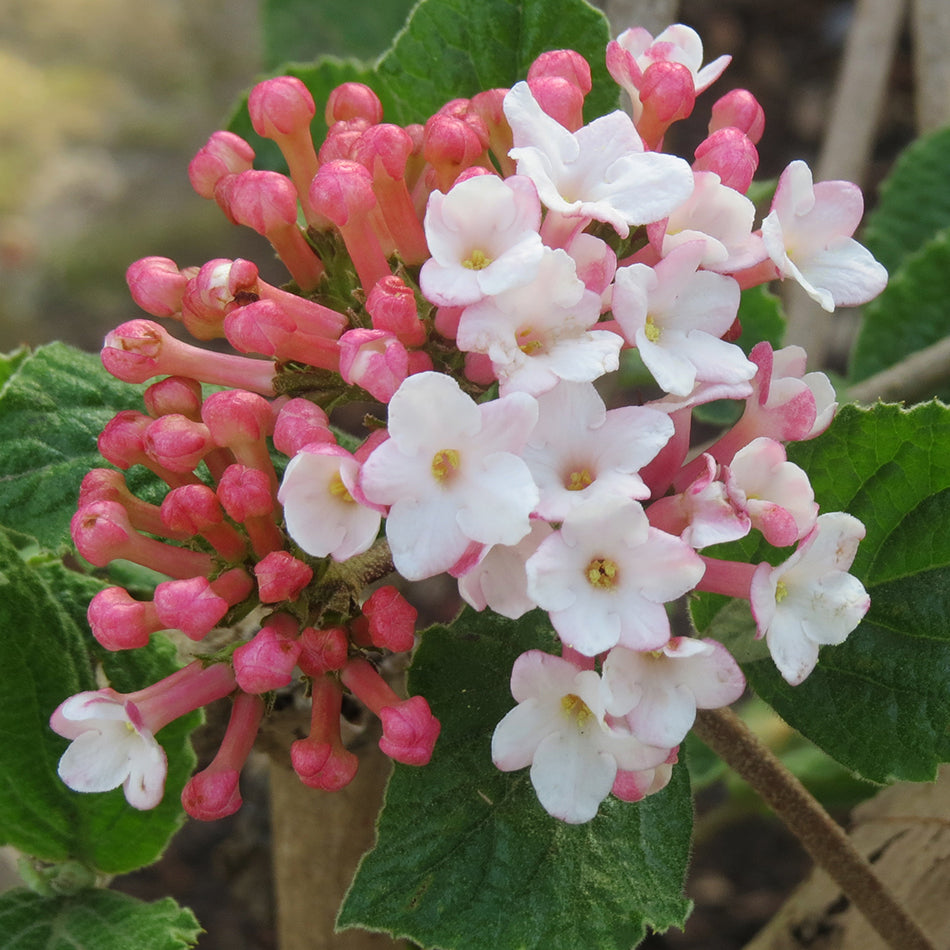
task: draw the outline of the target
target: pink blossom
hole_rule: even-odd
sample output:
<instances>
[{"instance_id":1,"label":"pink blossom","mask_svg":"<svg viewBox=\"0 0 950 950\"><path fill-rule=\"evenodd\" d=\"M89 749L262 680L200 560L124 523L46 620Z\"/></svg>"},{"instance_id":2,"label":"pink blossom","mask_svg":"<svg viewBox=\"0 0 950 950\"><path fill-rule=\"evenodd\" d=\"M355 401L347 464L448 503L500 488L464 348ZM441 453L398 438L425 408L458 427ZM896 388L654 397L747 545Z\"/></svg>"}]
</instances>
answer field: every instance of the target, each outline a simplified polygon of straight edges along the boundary
<instances>
[{"instance_id":1,"label":"pink blossom","mask_svg":"<svg viewBox=\"0 0 950 950\"><path fill-rule=\"evenodd\" d=\"M857 626L870 606L870 599L860 581L848 572L856 554L858 544L865 534L864 525L851 515L841 512L831 512L819 516L815 526L786 561L775 567L765 563L759 565L752 577L750 601L757 628L757 636L765 638L774 661L784 679L792 685L798 685L807 677L818 662L819 646L827 644L841 644Z\"/></svg>"},{"instance_id":2,"label":"pink blossom","mask_svg":"<svg viewBox=\"0 0 950 950\"><path fill-rule=\"evenodd\" d=\"M783 276L795 279L811 297L830 313L837 306L854 306L871 300L882 291L887 281L887 273L866 248L851 238L863 215L863 198L857 185L843 181L832 181L813 184L811 172L803 161L795 161L788 166L780 177L769 214L762 223L762 237L769 255Z\"/></svg>"}]
</instances>

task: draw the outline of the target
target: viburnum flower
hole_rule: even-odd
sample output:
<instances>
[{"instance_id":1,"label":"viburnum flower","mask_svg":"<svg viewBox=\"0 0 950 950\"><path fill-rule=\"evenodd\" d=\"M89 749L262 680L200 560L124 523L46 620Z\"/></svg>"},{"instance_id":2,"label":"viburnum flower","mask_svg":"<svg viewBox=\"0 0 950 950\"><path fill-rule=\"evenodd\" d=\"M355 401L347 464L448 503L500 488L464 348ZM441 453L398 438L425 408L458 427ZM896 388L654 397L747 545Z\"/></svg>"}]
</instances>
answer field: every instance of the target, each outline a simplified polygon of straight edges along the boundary
<instances>
[{"instance_id":1,"label":"viburnum flower","mask_svg":"<svg viewBox=\"0 0 950 950\"><path fill-rule=\"evenodd\" d=\"M600 316L601 299L577 278L574 261L564 250L545 248L535 279L523 287L509 290L465 308L460 319L456 341L460 350L487 354L503 394L517 390L537 395L551 389L562 379L574 382L590 382L618 368L622 339L612 331L594 328Z\"/></svg>"},{"instance_id":2,"label":"viburnum flower","mask_svg":"<svg viewBox=\"0 0 950 950\"><path fill-rule=\"evenodd\" d=\"M351 454L338 445L322 442L306 446L292 459L286 468L278 496L283 505L287 529L291 536L309 554L319 557L331 556L339 562L368 550L376 537L381 521L380 509L358 501L362 496L358 486L360 464Z\"/></svg>"},{"instance_id":3,"label":"viburnum flower","mask_svg":"<svg viewBox=\"0 0 950 950\"><path fill-rule=\"evenodd\" d=\"M550 536L527 562L528 594L546 611L563 643L587 656L594 656L619 644L635 649L659 649L669 640L669 621L664 604L693 589L705 570L699 556L682 540L650 526L640 504L625 499L605 496L578 507L566 516L559 530Z\"/></svg>"},{"instance_id":4,"label":"viburnum flower","mask_svg":"<svg viewBox=\"0 0 950 950\"><path fill-rule=\"evenodd\" d=\"M762 222L762 237L768 253L782 277L792 277L826 311L833 311L836 306L853 306L867 302L882 291L887 281L887 271L868 250L851 237L863 216L863 199L859 186L843 181L813 182L811 171L803 161L793 161L780 176L769 215Z\"/></svg>"},{"instance_id":5,"label":"viburnum flower","mask_svg":"<svg viewBox=\"0 0 950 950\"><path fill-rule=\"evenodd\" d=\"M360 486L370 503L389 506L385 529L396 568L407 579L417 580L461 566L462 558L471 558L470 567L483 545L515 544L530 531L529 517L538 502L538 491L523 460L518 456L537 420L537 402L522 392L477 405L451 377L431 371L407 378L389 403L388 438L367 457L361 472Z\"/></svg>"},{"instance_id":6,"label":"viburnum flower","mask_svg":"<svg viewBox=\"0 0 950 950\"><path fill-rule=\"evenodd\" d=\"M659 650L643 652L616 647L607 654L603 664L603 678L607 695L606 707L609 714L625 717L632 731L644 742L651 745L673 747L682 741L693 724L697 709L718 708L735 702L745 690L745 679L738 665L727 649L714 640L675 636Z\"/></svg>"},{"instance_id":7,"label":"viburnum flower","mask_svg":"<svg viewBox=\"0 0 950 950\"><path fill-rule=\"evenodd\" d=\"M511 692L518 704L499 722L492 737L492 759L496 766L506 772L531 766L530 777L541 804L552 815L574 825L591 820L612 788L618 769L637 770L655 767L667 758L670 750L650 747L628 732L613 729L607 724L602 681L595 671L581 669L568 660L536 650L524 653L515 661L511 677Z\"/></svg>"},{"instance_id":8,"label":"viburnum flower","mask_svg":"<svg viewBox=\"0 0 950 950\"><path fill-rule=\"evenodd\" d=\"M428 301L439 305L462 306L473 303L485 296L523 285L533 279L541 260L543 248L540 236L541 206L535 186L526 177L514 176L504 181L490 175L480 175L458 183L446 195L436 191L430 196L425 219L425 233L432 256L423 266L420 275L420 286Z\"/></svg>"},{"instance_id":9,"label":"viburnum flower","mask_svg":"<svg viewBox=\"0 0 950 950\"><path fill-rule=\"evenodd\" d=\"M669 155L647 152L629 116L619 111L600 117L572 134L542 110L534 98L527 83L516 83L505 98L504 109L514 135L515 148L509 154L517 161L518 173L528 176L534 182L543 203L550 210L572 219L570 230L580 230L592 219L610 224L621 237L627 237L631 226L660 220L687 199L693 188L692 172L683 160Z\"/></svg>"},{"instance_id":10,"label":"viburnum flower","mask_svg":"<svg viewBox=\"0 0 950 950\"><path fill-rule=\"evenodd\" d=\"M775 567L765 563L759 565L752 577L750 601L757 628L757 636L765 638L774 661L782 675L791 685L800 684L817 665L820 645L842 643L858 625L870 606L870 599L860 581L848 572L856 554L858 543L865 535L864 525L852 515L842 512L831 512L819 516L816 524L788 560Z\"/></svg>"},{"instance_id":11,"label":"viburnum flower","mask_svg":"<svg viewBox=\"0 0 950 950\"><path fill-rule=\"evenodd\" d=\"M692 392L697 381L732 384L751 379L757 370L738 346L721 339L735 320L739 302L739 286L732 278L698 269L704 246L699 242L691 242L676 248L653 268L638 263L618 269L613 296L613 314L629 342L635 344L643 361L665 392L683 396Z\"/></svg>"},{"instance_id":12,"label":"viburnum flower","mask_svg":"<svg viewBox=\"0 0 950 950\"><path fill-rule=\"evenodd\" d=\"M650 497L650 490L637 473L652 460L673 434L673 423L665 412L638 406L624 406L609 411L591 383L562 383L538 398L539 421L523 454L541 493L536 515L551 521L561 521L572 510L592 499L605 494L640 500Z\"/></svg>"}]
</instances>

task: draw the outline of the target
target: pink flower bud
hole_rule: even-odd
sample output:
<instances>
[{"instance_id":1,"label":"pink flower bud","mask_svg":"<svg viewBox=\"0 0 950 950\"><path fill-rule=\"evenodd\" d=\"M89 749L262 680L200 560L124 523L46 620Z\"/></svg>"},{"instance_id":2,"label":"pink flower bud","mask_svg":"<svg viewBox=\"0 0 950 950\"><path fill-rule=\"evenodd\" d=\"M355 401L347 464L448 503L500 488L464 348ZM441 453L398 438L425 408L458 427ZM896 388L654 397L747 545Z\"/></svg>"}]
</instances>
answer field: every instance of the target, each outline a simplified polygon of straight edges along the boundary
<instances>
[{"instance_id":1,"label":"pink flower bud","mask_svg":"<svg viewBox=\"0 0 950 950\"><path fill-rule=\"evenodd\" d=\"M207 768L193 776L185 786L182 793L182 804L188 814L200 820L215 820L232 814L240 808L242 801L238 785L239 774L252 748L264 711L264 704L260 697L239 693L235 697L228 726L217 754Z\"/></svg>"},{"instance_id":2,"label":"pink flower bud","mask_svg":"<svg viewBox=\"0 0 950 950\"><path fill-rule=\"evenodd\" d=\"M405 347L393 334L378 330L354 329L344 334L340 341L340 373L346 382L360 386L381 402L387 403L408 375L408 353Z\"/></svg>"},{"instance_id":3,"label":"pink flower bud","mask_svg":"<svg viewBox=\"0 0 950 950\"><path fill-rule=\"evenodd\" d=\"M383 735L379 742L380 749L395 760L408 765L421 766L429 763L441 728L439 720L433 716L426 700L420 696L414 696L396 705L382 708L379 713L383 728Z\"/></svg>"},{"instance_id":4,"label":"pink flower bud","mask_svg":"<svg viewBox=\"0 0 950 950\"><path fill-rule=\"evenodd\" d=\"M331 126L326 137L319 150L318 157L320 165L339 160L356 161L358 148L364 132L370 127L365 120L357 118L352 120L340 121Z\"/></svg>"},{"instance_id":5,"label":"pink flower bud","mask_svg":"<svg viewBox=\"0 0 950 950\"><path fill-rule=\"evenodd\" d=\"M117 502L125 508L134 527L138 530L177 539L183 539L188 536L177 532L168 532L162 521L159 508L136 497L129 491L122 473L111 469L92 469L84 478L79 491L78 507L100 500Z\"/></svg>"},{"instance_id":6,"label":"pink flower bud","mask_svg":"<svg viewBox=\"0 0 950 950\"><path fill-rule=\"evenodd\" d=\"M491 359L487 354L466 352L464 363L464 377L477 385L486 386L492 385L497 379Z\"/></svg>"},{"instance_id":7,"label":"pink flower bud","mask_svg":"<svg viewBox=\"0 0 950 950\"><path fill-rule=\"evenodd\" d=\"M696 95L693 76L688 67L672 61L654 61L644 71L639 90L640 99L643 105L643 111L636 123L637 129L647 147L653 149L658 148L666 131L673 122L688 117L694 107Z\"/></svg>"},{"instance_id":8,"label":"pink flower bud","mask_svg":"<svg viewBox=\"0 0 950 950\"><path fill-rule=\"evenodd\" d=\"M755 146L745 133L736 128L726 127L712 133L694 150L695 160L692 167L694 171L710 171L716 173L723 184L743 194L748 190L758 165L758 154Z\"/></svg>"},{"instance_id":9,"label":"pink flower bud","mask_svg":"<svg viewBox=\"0 0 950 950\"><path fill-rule=\"evenodd\" d=\"M309 786L329 791L338 790L350 782L357 771L358 763L357 757L344 748L340 731L340 718L342 699L342 690L338 683L329 677L321 677L313 681L312 696L311 728L309 738L293 742L291 749L291 760L294 768L303 782Z\"/></svg>"},{"instance_id":10,"label":"pink flower bud","mask_svg":"<svg viewBox=\"0 0 950 950\"><path fill-rule=\"evenodd\" d=\"M304 129L309 134L310 123L315 114L315 105L312 96L306 86L300 79L290 76L279 76L259 83L249 92L248 107L252 124L256 132L264 138L277 139L283 136L293 135Z\"/></svg>"},{"instance_id":11,"label":"pink flower bud","mask_svg":"<svg viewBox=\"0 0 950 950\"><path fill-rule=\"evenodd\" d=\"M200 411L202 400L201 384L197 380L178 376L172 376L150 385L143 394L143 400L149 415L156 418L166 415L176 414L181 415L193 421L200 421Z\"/></svg>"},{"instance_id":12,"label":"pink flower bud","mask_svg":"<svg viewBox=\"0 0 950 950\"><path fill-rule=\"evenodd\" d=\"M161 506L161 518L167 528L189 536L201 534L226 561L240 560L246 553L246 545L239 533L232 526L225 524L221 505L213 489L203 483L175 488L165 496Z\"/></svg>"},{"instance_id":13,"label":"pink flower bud","mask_svg":"<svg viewBox=\"0 0 950 950\"><path fill-rule=\"evenodd\" d=\"M323 266L297 226L297 191L291 180L276 172L251 170L221 179L215 191L215 198L231 222L250 227L267 238L302 290L306 292L315 288L323 274Z\"/></svg>"},{"instance_id":14,"label":"pink flower bud","mask_svg":"<svg viewBox=\"0 0 950 950\"><path fill-rule=\"evenodd\" d=\"M427 338L425 327L420 319L414 293L399 277L392 275L379 281L367 299L366 308L372 319L374 329L393 333L405 346L418 346L423 344Z\"/></svg>"},{"instance_id":15,"label":"pink flower bud","mask_svg":"<svg viewBox=\"0 0 950 950\"><path fill-rule=\"evenodd\" d=\"M132 525L124 508L115 502L99 501L81 507L71 520L71 534L80 554L95 566L104 567L113 560L122 558L176 578L183 578L209 574L214 566L209 555L176 547L139 534Z\"/></svg>"},{"instance_id":16,"label":"pink flower bud","mask_svg":"<svg viewBox=\"0 0 950 950\"><path fill-rule=\"evenodd\" d=\"M212 384L237 387L273 395L274 363L208 351L176 340L158 324L148 320L134 320L123 324L107 335L101 355L104 367L113 375L126 382L144 382L156 376L175 375L188 377Z\"/></svg>"},{"instance_id":17,"label":"pink flower bud","mask_svg":"<svg viewBox=\"0 0 950 950\"><path fill-rule=\"evenodd\" d=\"M375 92L368 86L355 82L346 82L335 88L328 97L325 109L325 116L328 127L337 122L358 118L366 120L369 124L375 124L381 121L383 113L381 102Z\"/></svg>"},{"instance_id":18,"label":"pink flower bud","mask_svg":"<svg viewBox=\"0 0 950 950\"><path fill-rule=\"evenodd\" d=\"M172 414L155 419L145 432L145 451L152 460L173 472L186 473L193 471L200 463L204 457L216 447L208 427L198 422L193 422L182 415Z\"/></svg>"},{"instance_id":19,"label":"pink flower bud","mask_svg":"<svg viewBox=\"0 0 950 950\"><path fill-rule=\"evenodd\" d=\"M750 91L742 89L734 89L719 99L712 107L708 132L711 134L720 129L732 127L744 132L754 145L759 142L764 131L765 121L764 110Z\"/></svg>"},{"instance_id":20,"label":"pink flower bud","mask_svg":"<svg viewBox=\"0 0 950 950\"><path fill-rule=\"evenodd\" d=\"M154 596L154 604L157 615L165 628L179 630L194 641L203 639L225 616L230 606L226 600L215 593L207 577L194 577L163 582L156 586Z\"/></svg>"},{"instance_id":21,"label":"pink flower bud","mask_svg":"<svg viewBox=\"0 0 950 950\"><path fill-rule=\"evenodd\" d=\"M268 476L260 470L239 464L234 464L227 468L220 479L217 488L217 495L228 515L241 524L251 518L269 516L274 510L274 496Z\"/></svg>"},{"instance_id":22,"label":"pink flower bud","mask_svg":"<svg viewBox=\"0 0 950 950\"><path fill-rule=\"evenodd\" d=\"M418 696L402 701L368 661L357 657L349 660L341 672L341 680L368 708L379 716L383 725L383 736L379 743L381 750L397 761L412 765L423 765L429 761L440 727L438 720L433 716L426 701Z\"/></svg>"},{"instance_id":23,"label":"pink flower bud","mask_svg":"<svg viewBox=\"0 0 950 950\"><path fill-rule=\"evenodd\" d=\"M558 76L541 76L527 81L533 96L543 111L570 131L575 132L584 125L583 114L584 94L578 87L566 79Z\"/></svg>"},{"instance_id":24,"label":"pink flower bud","mask_svg":"<svg viewBox=\"0 0 950 950\"><path fill-rule=\"evenodd\" d=\"M140 648L148 644L150 635L166 627L157 616L152 603L134 600L124 588L111 587L100 591L92 598L87 611L87 618L94 636L101 645L111 651Z\"/></svg>"},{"instance_id":25,"label":"pink flower bud","mask_svg":"<svg viewBox=\"0 0 950 950\"><path fill-rule=\"evenodd\" d=\"M217 131L211 135L208 141L196 154L189 165L188 174L193 188L202 197L210 199L215 197L215 188L220 180L227 175L251 170L255 154L250 145L238 135L227 131Z\"/></svg>"},{"instance_id":26,"label":"pink flower bud","mask_svg":"<svg viewBox=\"0 0 950 950\"><path fill-rule=\"evenodd\" d=\"M377 589L362 606L363 615L368 622L368 634L373 645L396 652L404 652L412 649L415 641L415 625L419 612L407 602L395 587L388 585Z\"/></svg>"},{"instance_id":27,"label":"pink flower bud","mask_svg":"<svg viewBox=\"0 0 950 950\"><path fill-rule=\"evenodd\" d=\"M276 603L295 600L312 579L314 573L310 567L284 550L272 551L256 564L254 570L258 583L259 596L262 603Z\"/></svg>"},{"instance_id":28,"label":"pink flower bud","mask_svg":"<svg viewBox=\"0 0 950 950\"><path fill-rule=\"evenodd\" d=\"M122 469L128 469L134 465L140 464L150 469L170 484L177 485L196 480L194 475L179 475L158 465L145 453L145 432L153 421L151 417L135 410L123 410L110 420L99 435L97 443L99 452L106 460Z\"/></svg>"},{"instance_id":29,"label":"pink flower bud","mask_svg":"<svg viewBox=\"0 0 950 950\"><path fill-rule=\"evenodd\" d=\"M161 317L175 317L180 311L182 297L188 278L171 259L153 256L141 259L130 265L126 272L126 280L132 297L136 304L151 315Z\"/></svg>"},{"instance_id":30,"label":"pink flower bud","mask_svg":"<svg viewBox=\"0 0 950 950\"><path fill-rule=\"evenodd\" d=\"M346 630L342 627L333 627L323 630L307 627L302 632L300 638L301 651L298 661L301 670L308 676L317 677L331 671L342 669L346 662L348 654L349 640Z\"/></svg>"},{"instance_id":31,"label":"pink flower bud","mask_svg":"<svg viewBox=\"0 0 950 950\"><path fill-rule=\"evenodd\" d=\"M298 397L290 400L281 408L275 423L273 438L275 449L289 457L296 455L304 446L313 442L336 442L335 437L329 427L329 420L323 409L306 399Z\"/></svg>"},{"instance_id":32,"label":"pink flower bud","mask_svg":"<svg viewBox=\"0 0 950 950\"><path fill-rule=\"evenodd\" d=\"M259 291L259 277L257 267L251 261L241 260L213 259L201 267L196 275L188 283L182 299L182 320L189 332L198 339L207 340L219 338L223 335L223 320L232 307L257 299Z\"/></svg>"},{"instance_id":33,"label":"pink flower bud","mask_svg":"<svg viewBox=\"0 0 950 950\"><path fill-rule=\"evenodd\" d=\"M339 343L322 335L316 336L300 331L294 319L280 305L269 299L262 299L232 311L224 320L224 332L229 342L239 351L260 353L284 361L293 360L324 369L337 370L339 365Z\"/></svg>"},{"instance_id":34,"label":"pink flower bud","mask_svg":"<svg viewBox=\"0 0 950 950\"><path fill-rule=\"evenodd\" d=\"M450 190L461 171L480 162L487 146L467 121L450 115L437 113L426 122L423 149L424 158L436 172L436 187L444 193Z\"/></svg>"},{"instance_id":35,"label":"pink flower bud","mask_svg":"<svg viewBox=\"0 0 950 950\"><path fill-rule=\"evenodd\" d=\"M508 177L516 172L515 162L507 155L513 146L513 135L503 111L503 100L509 90L504 88L495 88L476 94L470 101L471 110L483 121L489 137L489 147L502 176Z\"/></svg>"},{"instance_id":36,"label":"pink flower bud","mask_svg":"<svg viewBox=\"0 0 950 950\"><path fill-rule=\"evenodd\" d=\"M238 686L247 693L258 694L290 685L293 669L301 652L301 645L298 641L299 628L297 622L288 614L278 614L271 617L265 626L249 641L238 647L233 653L233 663Z\"/></svg>"},{"instance_id":37,"label":"pink flower bud","mask_svg":"<svg viewBox=\"0 0 950 950\"><path fill-rule=\"evenodd\" d=\"M567 49L544 52L538 56L529 68L527 76L529 83L534 79L552 76L562 78L574 84L585 96L592 89L592 80L590 66L586 59L576 51Z\"/></svg>"},{"instance_id":38,"label":"pink flower bud","mask_svg":"<svg viewBox=\"0 0 950 950\"><path fill-rule=\"evenodd\" d=\"M442 336L451 340L455 340L457 335L459 325L462 312L465 308L460 306L441 306L437 309L434 321L434 329Z\"/></svg>"},{"instance_id":39,"label":"pink flower bud","mask_svg":"<svg viewBox=\"0 0 950 950\"><path fill-rule=\"evenodd\" d=\"M361 163L350 161L333 161L321 166L311 185L309 195L313 207L328 218L338 227L364 290L368 294L377 281L391 273L369 213L376 207L377 201L374 193L371 173Z\"/></svg>"}]
</instances>

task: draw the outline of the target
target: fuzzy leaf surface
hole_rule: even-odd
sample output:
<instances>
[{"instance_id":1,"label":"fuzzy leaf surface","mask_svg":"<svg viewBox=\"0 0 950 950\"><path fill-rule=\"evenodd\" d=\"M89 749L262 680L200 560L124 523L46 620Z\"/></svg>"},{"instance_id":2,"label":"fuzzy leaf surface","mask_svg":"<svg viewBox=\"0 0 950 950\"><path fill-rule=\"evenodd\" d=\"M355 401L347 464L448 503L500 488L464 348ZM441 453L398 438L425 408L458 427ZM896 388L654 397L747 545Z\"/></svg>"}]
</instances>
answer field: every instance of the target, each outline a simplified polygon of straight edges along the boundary
<instances>
[{"instance_id":1,"label":"fuzzy leaf surface","mask_svg":"<svg viewBox=\"0 0 950 950\"><path fill-rule=\"evenodd\" d=\"M47 726L51 713L67 696L96 687L93 663L99 661L113 686L120 691L136 690L172 672L177 666L172 644L156 636L148 648L113 654L96 647L82 619L88 599L101 585L49 562L36 566L24 562L14 546L0 530L0 696L0 732L5 738L0 764L0 840L42 860L56 862L72 860L108 874L124 873L156 861L183 818L178 796L196 761L188 737L198 721L196 714L182 718L157 735L168 755L169 771L164 801L152 811L140 812L128 805L120 788L104 794L79 794L67 788L57 775L57 762L69 743Z\"/></svg>"},{"instance_id":2,"label":"fuzzy leaf surface","mask_svg":"<svg viewBox=\"0 0 950 950\"><path fill-rule=\"evenodd\" d=\"M76 509L76 500L82 479L90 469L108 466L97 451L97 437L104 426L120 409L143 409L141 394L144 387L127 384L112 377L102 367L97 357L55 342L42 347L19 359L0 391L0 505L0 523L37 538L42 545L52 550L69 541L69 522ZM137 467L138 471L130 471L129 488L139 493L156 479L144 469Z\"/></svg>"},{"instance_id":3,"label":"fuzzy leaf surface","mask_svg":"<svg viewBox=\"0 0 950 950\"><path fill-rule=\"evenodd\" d=\"M867 588L872 604L866 618L841 646L823 647L818 666L802 684L792 688L781 678L761 642L752 641L754 626L746 604L708 595L699 596L693 610L694 621L703 634L722 640L734 650L752 686L787 722L845 766L873 782L933 780L938 764L950 760L950 532L950 453L947 449L950 409L937 401L908 409L882 403L871 409L843 408L829 430L817 439L788 446L789 458L808 471L822 511L849 511L865 524L867 531L851 571ZM742 544L705 551L713 556L780 563L792 550L777 551L746 539Z\"/></svg>"},{"instance_id":4,"label":"fuzzy leaf surface","mask_svg":"<svg viewBox=\"0 0 950 950\"><path fill-rule=\"evenodd\" d=\"M527 772L501 773L491 763L490 747L493 728L513 705L507 687L514 658L528 649L555 649L555 640L546 615L536 611L517 621L467 610L450 626L435 626L424 633L410 672L410 691L424 695L443 726L432 762L420 770L396 764L379 821L377 846L363 860L340 914L338 926L380 930L443 950L507 950L511 948L569 950L580 947L628 950L644 936L647 927L659 930L682 925L690 907L682 892L693 817L686 767L678 765L666 790L634 805L608 797L591 823L571 827L547 815L538 803Z\"/></svg>"},{"instance_id":5,"label":"fuzzy leaf surface","mask_svg":"<svg viewBox=\"0 0 950 950\"><path fill-rule=\"evenodd\" d=\"M74 895L45 897L25 889L15 889L0 896L0 939L5 950L160 950L186 950L196 945L201 928L191 911L181 907L170 897L150 904L110 890L86 890Z\"/></svg>"}]
</instances>

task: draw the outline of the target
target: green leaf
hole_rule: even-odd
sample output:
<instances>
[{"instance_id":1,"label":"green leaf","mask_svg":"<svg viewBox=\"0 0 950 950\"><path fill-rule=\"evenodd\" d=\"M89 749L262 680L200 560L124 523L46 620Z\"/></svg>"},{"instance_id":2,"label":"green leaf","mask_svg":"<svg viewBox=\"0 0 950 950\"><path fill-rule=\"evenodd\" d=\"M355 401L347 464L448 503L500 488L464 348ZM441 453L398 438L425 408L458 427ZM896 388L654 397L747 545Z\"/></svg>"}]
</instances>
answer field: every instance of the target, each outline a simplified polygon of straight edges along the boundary
<instances>
[{"instance_id":1,"label":"green leaf","mask_svg":"<svg viewBox=\"0 0 950 950\"><path fill-rule=\"evenodd\" d=\"M941 340L950 332L950 311L946 305L950 293L950 227L922 245L917 251L905 259L903 266L893 276L882 294L864 307L864 319L851 359L849 374L851 381L862 380L896 363L917 351ZM950 395L950 385L946 385L940 395Z\"/></svg>"},{"instance_id":2,"label":"green leaf","mask_svg":"<svg viewBox=\"0 0 950 950\"><path fill-rule=\"evenodd\" d=\"M100 663L114 687L123 692L141 688L177 669L173 645L159 636L146 648L112 655L94 644L83 617L88 599L101 585L48 561L31 568L0 530L0 628L3 632L0 646L0 732L5 738L0 762L0 839L44 861L78 861L105 874L123 873L156 861L184 818L178 797L196 761L187 737L200 719L195 713L168 725L157 737L168 755L169 770L164 801L152 811L140 812L128 805L120 788L104 794L79 794L68 789L57 776L57 762L69 743L48 728L49 716L64 698L83 690L97 688L92 663Z\"/></svg>"},{"instance_id":3,"label":"green leaf","mask_svg":"<svg viewBox=\"0 0 950 950\"><path fill-rule=\"evenodd\" d=\"M9 378L15 373L19 366L29 354L29 348L22 346L16 350L6 354L0 354L0 391Z\"/></svg>"},{"instance_id":4,"label":"green leaf","mask_svg":"<svg viewBox=\"0 0 950 950\"><path fill-rule=\"evenodd\" d=\"M0 523L37 538L46 548L55 549L69 540L69 522L75 511L80 482L90 469L107 465L97 451L97 438L103 426L121 409L142 408L141 395L143 388L118 381L103 369L98 358L56 342L40 348L22 359L0 392L0 506ZM129 487L138 494L156 481L144 468L129 473Z\"/></svg>"},{"instance_id":5,"label":"green leaf","mask_svg":"<svg viewBox=\"0 0 950 950\"><path fill-rule=\"evenodd\" d=\"M692 813L686 768L677 765L671 785L636 805L608 798L592 822L572 827L548 816L538 804L526 770L507 774L494 769L489 748L494 727L514 704L506 690L515 657L530 649L554 649L555 639L546 616L537 611L516 622L467 610L451 627L437 626L425 631L410 674L410 690L424 694L444 726L431 764L419 770L397 764L378 824L378 844L363 860L340 914L338 926L383 930L427 946L464 950L535 948L572 950L579 947L627 950L643 937L647 927L660 930L682 925L690 907L681 892L688 858Z\"/></svg>"},{"instance_id":6,"label":"green leaf","mask_svg":"<svg viewBox=\"0 0 950 950\"><path fill-rule=\"evenodd\" d=\"M398 30L404 23L414 0L387 0L386 4L371 0L324 0L316 4L311 0L265 0L261 5L261 17L264 42L265 68L272 69L288 61L309 61L321 54L375 58L385 50Z\"/></svg>"},{"instance_id":7,"label":"green leaf","mask_svg":"<svg viewBox=\"0 0 950 950\"><path fill-rule=\"evenodd\" d=\"M486 89L509 86L526 77L529 65L543 51L567 48L577 50L591 65L594 87L584 103L587 120L618 108L619 91L606 72L605 52L610 30L603 13L581 0L502 0L473 4L465 0L423 0L415 8L406 27L376 70L396 102L395 120L403 123L424 121L447 101L457 97L469 97Z\"/></svg>"},{"instance_id":8,"label":"green leaf","mask_svg":"<svg viewBox=\"0 0 950 950\"><path fill-rule=\"evenodd\" d=\"M384 120L404 125L423 122L451 99L467 98L489 88L509 87L526 76L528 67L541 52L564 48L575 49L591 63L593 86L584 103L587 120L619 108L619 89L608 75L604 58L610 30L603 13L582 0L495 0L491 3L473 4L460 0L422 0L412 11L408 23L376 66L324 56L312 64L290 63L275 70L275 74L295 75L307 84L318 107L311 129L318 147L327 133L322 109L332 88L345 81L361 81L374 89L383 104ZM230 130L248 139L257 151L256 167L284 169L284 162L275 146L254 134L244 100L228 124Z\"/></svg>"},{"instance_id":9,"label":"green leaf","mask_svg":"<svg viewBox=\"0 0 950 950\"><path fill-rule=\"evenodd\" d=\"M880 262L895 276L907 257L916 252L938 232L950 226L950 126L921 137L904 151L881 187L877 207L868 216L862 240Z\"/></svg>"},{"instance_id":10,"label":"green leaf","mask_svg":"<svg viewBox=\"0 0 950 950\"><path fill-rule=\"evenodd\" d=\"M0 937L5 950L155 950L185 950L196 945L201 928L191 911L180 907L171 897L150 904L110 890L87 890L71 896L46 897L24 889L15 889L0 896Z\"/></svg>"},{"instance_id":11,"label":"green leaf","mask_svg":"<svg viewBox=\"0 0 950 950\"><path fill-rule=\"evenodd\" d=\"M843 645L823 648L818 666L803 684L793 688L782 680L770 658L738 655L751 685L786 721L838 761L870 781L933 780L939 763L950 760L950 537L950 453L947 449L950 409L934 401L908 410L883 403L871 409L843 408L830 430L815 440L789 445L789 458L808 471L822 511L846 510L862 520L867 530L851 572L863 582L872 599L869 614ZM698 628L716 637L731 629L731 636L748 644L754 628L746 605L721 609L726 599L711 600L703 595L693 613ZM781 561L789 552L747 545L707 552L716 556Z\"/></svg>"}]
</instances>

